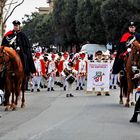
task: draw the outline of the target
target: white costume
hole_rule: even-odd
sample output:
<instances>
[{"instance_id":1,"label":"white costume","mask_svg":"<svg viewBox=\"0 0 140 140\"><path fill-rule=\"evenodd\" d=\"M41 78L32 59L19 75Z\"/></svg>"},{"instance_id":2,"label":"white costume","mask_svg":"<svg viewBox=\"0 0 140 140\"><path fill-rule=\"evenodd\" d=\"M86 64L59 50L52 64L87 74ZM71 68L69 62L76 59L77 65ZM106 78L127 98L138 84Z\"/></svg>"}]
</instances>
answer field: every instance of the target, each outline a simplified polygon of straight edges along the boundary
<instances>
[{"instance_id":1,"label":"white costume","mask_svg":"<svg viewBox=\"0 0 140 140\"><path fill-rule=\"evenodd\" d=\"M54 89L54 84L56 77L56 70L57 72L56 62L53 60L52 60L48 62L48 74L46 75L49 75L48 84L48 91L52 90L53 91L54 91L53 87Z\"/></svg>"},{"instance_id":2,"label":"white costume","mask_svg":"<svg viewBox=\"0 0 140 140\"><path fill-rule=\"evenodd\" d=\"M84 60L80 60L79 63L78 69L77 82L77 87L81 86L80 87L81 91L83 88L84 83L85 81L87 70L86 71L87 67L87 62Z\"/></svg>"},{"instance_id":3,"label":"white costume","mask_svg":"<svg viewBox=\"0 0 140 140\"><path fill-rule=\"evenodd\" d=\"M69 62L67 66L62 72L63 73L61 73L64 78L65 76L66 88L69 92L69 94L66 94L66 97L73 97L72 92L72 85L75 80L75 77L77 73L78 72L74 69L73 68L71 64L73 63L71 62Z\"/></svg>"},{"instance_id":4,"label":"white costume","mask_svg":"<svg viewBox=\"0 0 140 140\"><path fill-rule=\"evenodd\" d=\"M34 60L35 67L36 69L36 73L33 74L32 81L32 90L31 91L33 92L36 84L37 86L37 91L41 91L38 89L40 89L40 85L42 74L41 63L39 59L38 58Z\"/></svg>"}]
</instances>

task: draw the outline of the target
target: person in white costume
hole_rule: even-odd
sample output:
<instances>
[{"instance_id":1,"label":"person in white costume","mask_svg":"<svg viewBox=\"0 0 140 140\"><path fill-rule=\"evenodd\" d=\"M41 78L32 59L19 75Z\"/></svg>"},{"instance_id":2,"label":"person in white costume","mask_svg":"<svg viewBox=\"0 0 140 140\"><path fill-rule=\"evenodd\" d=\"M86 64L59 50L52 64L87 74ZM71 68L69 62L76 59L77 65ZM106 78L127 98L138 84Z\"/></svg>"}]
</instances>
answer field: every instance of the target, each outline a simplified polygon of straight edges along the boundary
<instances>
[{"instance_id":1,"label":"person in white costume","mask_svg":"<svg viewBox=\"0 0 140 140\"><path fill-rule=\"evenodd\" d=\"M37 52L34 59L35 69L36 67L36 74L35 72L32 76L32 83L31 92L33 92L35 88L35 85L37 85L37 92L40 92L40 84L42 75L41 64L39 57L40 57L40 53L38 52Z\"/></svg>"},{"instance_id":2,"label":"person in white costume","mask_svg":"<svg viewBox=\"0 0 140 140\"><path fill-rule=\"evenodd\" d=\"M83 90L83 87L87 73L87 61L83 58L85 58L85 53L80 53L80 58L79 59L76 63L75 68L78 72L77 77L77 86L76 90L80 90L78 89Z\"/></svg>"},{"instance_id":3,"label":"person in white costume","mask_svg":"<svg viewBox=\"0 0 140 140\"><path fill-rule=\"evenodd\" d=\"M63 73L61 73L64 78L65 76L66 88L67 89L69 93L66 94L66 97L74 97L74 95L72 93L72 86L74 82L76 77L77 71L74 69L73 64L72 62L69 62L67 66L62 72Z\"/></svg>"},{"instance_id":4,"label":"person in white costume","mask_svg":"<svg viewBox=\"0 0 140 140\"><path fill-rule=\"evenodd\" d=\"M48 91L54 91L54 83L56 78L57 66L56 62L55 61L55 54L51 54L51 59L48 63L48 73L47 74L49 78L48 79Z\"/></svg>"},{"instance_id":5,"label":"person in white costume","mask_svg":"<svg viewBox=\"0 0 140 140\"><path fill-rule=\"evenodd\" d=\"M63 82L63 86L65 92L66 89L66 82L65 78L62 74L62 72L67 66L69 62L69 53L67 52L66 51L63 55L63 59L61 59L58 67L59 67L59 73Z\"/></svg>"}]
</instances>

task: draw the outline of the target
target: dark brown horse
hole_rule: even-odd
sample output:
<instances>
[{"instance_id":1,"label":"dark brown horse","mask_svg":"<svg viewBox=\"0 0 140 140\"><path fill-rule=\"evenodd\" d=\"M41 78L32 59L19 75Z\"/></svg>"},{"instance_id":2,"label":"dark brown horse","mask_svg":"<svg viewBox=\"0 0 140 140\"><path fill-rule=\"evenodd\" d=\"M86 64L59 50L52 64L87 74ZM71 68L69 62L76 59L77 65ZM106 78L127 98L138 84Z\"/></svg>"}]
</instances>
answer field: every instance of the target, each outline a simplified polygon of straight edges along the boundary
<instances>
[{"instance_id":1,"label":"dark brown horse","mask_svg":"<svg viewBox=\"0 0 140 140\"><path fill-rule=\"evenodd\" d=\"M17 106L18 102L19 97L20 99L20 94L22 90L21 105L21 107L24 107L25 99L24 95L25 89L26 77L24 73L23 66L20 58L17 52L14 50L8 47L5 47L1 50L0 55L0 71L2 74L5 70L6 73L5 74L4 86L5 94L5 103L6 107L5 110L9 110L9 106L12 110L15 110ZM9 101L11 96L11 105Z\"/></svg>"},{"instance_id":2,"label":"dark brown horse","mask_svg":"<svg viewBox=\"0 0 140 140\"><path fill-rule=\"evenodd\" d=\"M139 72L140 68L140 46L139 42L135 40L132 44L131 49L131 51L126 61L126 64L124 74L123 76L120 76L120 88L121 88L125 91L121 91L120 94L120 103L124 104L123 103L123 92L126 96L126 101L125 106L128 107L131 105L129 104L134 105L133 98L134 81L134 79L133 78L135 74Z\"/></svg>"}]
</instances>

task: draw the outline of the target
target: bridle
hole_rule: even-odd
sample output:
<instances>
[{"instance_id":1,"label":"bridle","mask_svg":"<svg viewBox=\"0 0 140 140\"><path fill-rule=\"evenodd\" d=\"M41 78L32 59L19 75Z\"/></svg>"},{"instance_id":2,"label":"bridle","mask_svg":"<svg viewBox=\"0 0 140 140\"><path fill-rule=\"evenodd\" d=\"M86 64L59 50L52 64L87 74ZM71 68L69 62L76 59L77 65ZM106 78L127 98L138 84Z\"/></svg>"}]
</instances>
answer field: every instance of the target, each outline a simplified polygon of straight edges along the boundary
<instances>
[{"instance_id":1,"label":"bridle","mask_svg":"<svg viewBox=\"0 0 140 140\"><path fill-rule=\"evenodd\" d=\"M136 70L140 72L140 51L136 48L136 46L132 46L132 51L130 55L130 61L131 61L132 71L134 72ZM134 69L136 69L134 70Z\"/></svg>"}]
</instances>

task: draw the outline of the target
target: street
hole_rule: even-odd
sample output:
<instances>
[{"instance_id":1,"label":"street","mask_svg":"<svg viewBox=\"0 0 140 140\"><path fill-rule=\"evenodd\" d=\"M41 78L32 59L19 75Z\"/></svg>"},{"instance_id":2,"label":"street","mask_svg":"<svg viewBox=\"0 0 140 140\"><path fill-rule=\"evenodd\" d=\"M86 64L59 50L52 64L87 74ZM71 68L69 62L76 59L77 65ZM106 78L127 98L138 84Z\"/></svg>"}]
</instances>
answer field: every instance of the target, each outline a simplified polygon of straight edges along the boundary
<instances>
[{"instance_id":1,"label":"street","mask_svg":"<svg viewBox=\"0 0 140 140\"><path fill-rule=\"evenodd\" d=\"M47 89L41 89L41 92L26 92L26 105L23 109L18 106L17 111L9 111L5 112L3 106L0 106L0 116L1 114L0 123L0 140L126 140L140 140L140 118L138 123L129 123L130 118L131 118L133 113L134 107L127 108L119 104L119 86L115 91L114 89L110 90L111 96L107 96L103 95L97 97L95 93L87 93L86 90L80 91L73 90L74 97L70 97L66 98L65 95L66 94L63 90L58 87L56 87L54 92L48 92Z\"/></svg>"}]
</instances>

